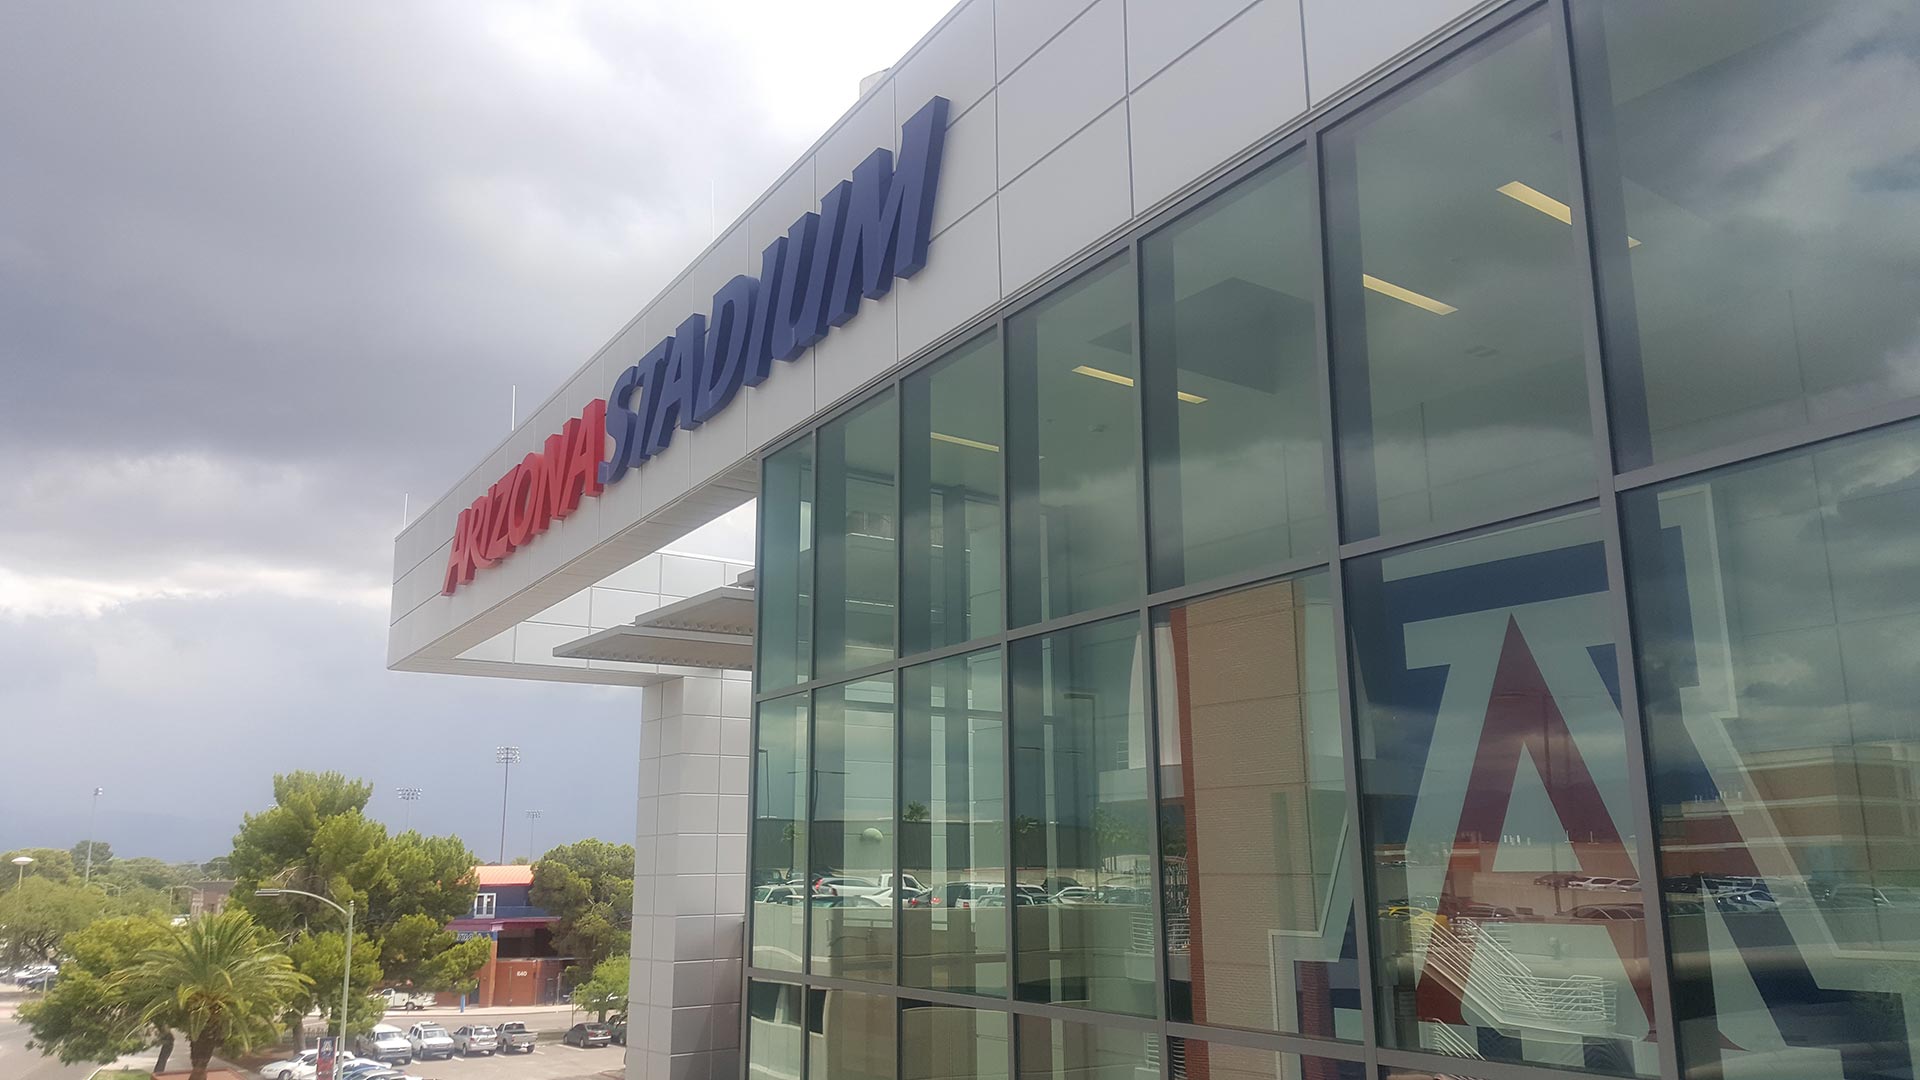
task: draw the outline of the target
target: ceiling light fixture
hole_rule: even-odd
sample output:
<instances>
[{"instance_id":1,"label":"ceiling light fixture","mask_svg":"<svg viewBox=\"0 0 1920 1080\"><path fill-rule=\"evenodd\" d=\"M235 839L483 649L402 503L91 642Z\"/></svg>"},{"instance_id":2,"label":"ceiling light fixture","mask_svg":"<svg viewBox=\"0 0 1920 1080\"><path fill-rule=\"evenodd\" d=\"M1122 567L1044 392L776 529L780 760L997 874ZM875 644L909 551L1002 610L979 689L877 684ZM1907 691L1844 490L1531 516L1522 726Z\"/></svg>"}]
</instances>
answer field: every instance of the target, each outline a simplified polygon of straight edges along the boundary
<instances>
[{"instance_id":1,"label":"ceiling light fixture","mask_svg":"<svg viewBox=\"0 0 1920 1080\"><path fill-rule=\"evenodd\" d=\"M929 436L932 440L993 453L998 453L1001 448L995 445L958 436L937 432L931 432Z\"/></svg>"},{"instance_id":2,"label":"ceiling light fixture","mask_svg":"<svg viewBox=\"0 0 1920 1080\"><path fill-rule=\"evenodd\" d=\"M1500 193L1567 225L1572 225L1572 210L1570 206L1516 179L1495 189ZM1629 235L1628 248L1641 247L1641 242Z\"/></svg>"},{"instance_id":3,"label":"ceiling light fixture","mask_svg":"<svg viewBox=\"0 0 1920 1080\"><path fill-rule=\"evenodd\" d=\"M1437 315L1447 315L1457 312L1457 308L1443 302L1368 274L1363 274L1363 286L1367 289Z\"/></svg>"},{"instance_id":4,"label":"ceiling light fixture","mask_svg":"<svg viewBox=\"0 0 1920 1080\"><path fill-rule=\"evenodd\" d=\"M1132 377L1087 365L1080 365L1071 370L1075 373L1124 386L1131 387L1135 385L1135 381ZM1199 404L1208 401L1207 397L1182 391L1176 391L1176 398L1185 403Z\"/></svg>"}]
</instances>

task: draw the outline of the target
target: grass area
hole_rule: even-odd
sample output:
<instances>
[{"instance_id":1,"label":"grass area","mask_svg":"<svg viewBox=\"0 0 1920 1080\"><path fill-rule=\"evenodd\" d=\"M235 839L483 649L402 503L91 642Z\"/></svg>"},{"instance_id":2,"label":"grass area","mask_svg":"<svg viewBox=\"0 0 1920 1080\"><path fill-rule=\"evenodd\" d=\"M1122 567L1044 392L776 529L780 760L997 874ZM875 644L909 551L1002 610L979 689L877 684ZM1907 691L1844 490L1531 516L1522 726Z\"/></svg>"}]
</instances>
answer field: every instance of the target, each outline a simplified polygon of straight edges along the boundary
<instances>
[{"instance_id":1,"label":"grass area","mask_svg":"<svg viewBox=\"0 0 1920 1080\"><path fill-rule=\"evenodd\" d=\"M95 1080L152 1080L152 1075L150 1071L135 1069L105 1069L95 1074Z\"/></svg>"}]
</instances>

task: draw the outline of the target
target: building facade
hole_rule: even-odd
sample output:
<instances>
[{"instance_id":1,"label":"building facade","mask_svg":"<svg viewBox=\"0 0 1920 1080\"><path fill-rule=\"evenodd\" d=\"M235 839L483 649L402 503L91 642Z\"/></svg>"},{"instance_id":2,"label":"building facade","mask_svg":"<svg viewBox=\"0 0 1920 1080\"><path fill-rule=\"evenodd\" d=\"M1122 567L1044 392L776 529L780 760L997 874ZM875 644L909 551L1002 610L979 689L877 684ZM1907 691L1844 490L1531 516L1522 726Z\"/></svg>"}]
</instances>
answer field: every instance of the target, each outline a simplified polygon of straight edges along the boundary
<instances>
[{"instance_id":1,"label":"building facade","mask_svg":"<svg viewBox=\"0 0 1920 1080\"><path fill-rule=\"evenodd\" d=\"M553 928L559 917L533 904L530 893L534 874L530 865L478 865L473 870L477 893L469 915L454 919L448 927L460 940L485 935L493 944L490 959L477 975L478 984L467 1003L481 1007L548 1004L559 1001L564 990L563 972L571 957L560 956L554 945ZM460 1004L462 995L442 993L445 1004Z\"/></svg>"},{"instance_id":2,"label":"building facade","mask_svg":"<svg viewBox=\"0 0 1920 1080\"><path fill-rule=\"evenodd\" d=\"M641 845L631 1077L773 1080L1705 1077L1910 1079L1920 1047L1920 549L1920 8L1894 0L1228 0L967 0L551 404L398 542L392 662L402 668L642 685ZM752 570L573 636L540 620L746 498L758 498L759 554ZM575 481L578 514L507 543L574 443L539 440L577 416L602 486Z\"/></svg>"}]
</instances>

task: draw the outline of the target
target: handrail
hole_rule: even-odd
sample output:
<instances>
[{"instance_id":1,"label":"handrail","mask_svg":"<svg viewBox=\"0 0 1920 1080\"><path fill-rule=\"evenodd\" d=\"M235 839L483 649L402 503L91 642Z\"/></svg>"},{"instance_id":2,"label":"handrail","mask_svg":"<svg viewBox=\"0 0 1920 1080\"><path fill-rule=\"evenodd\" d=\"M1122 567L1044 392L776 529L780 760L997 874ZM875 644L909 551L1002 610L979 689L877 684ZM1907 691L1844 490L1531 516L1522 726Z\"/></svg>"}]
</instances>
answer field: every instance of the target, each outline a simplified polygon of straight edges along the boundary
<instances>
[{"instance_id":1,"label":"handrail","mask_svg":"<svg viewBox=\"0 0 1920 1080\"><path fill-rule=\"evenodd\" d=\"M1515 1026L1538 1025L1542 1021L1584 1025L1611 1025L1615 1017L1615 990L1611 983L1596 976L1580 975L1552 978L1538 975L1500 941L1473 920L1425 914L1410 920L1415 945L1425 953L1431 969L1449 981L1497 1024Z\"/></svg>"}]
</instances>

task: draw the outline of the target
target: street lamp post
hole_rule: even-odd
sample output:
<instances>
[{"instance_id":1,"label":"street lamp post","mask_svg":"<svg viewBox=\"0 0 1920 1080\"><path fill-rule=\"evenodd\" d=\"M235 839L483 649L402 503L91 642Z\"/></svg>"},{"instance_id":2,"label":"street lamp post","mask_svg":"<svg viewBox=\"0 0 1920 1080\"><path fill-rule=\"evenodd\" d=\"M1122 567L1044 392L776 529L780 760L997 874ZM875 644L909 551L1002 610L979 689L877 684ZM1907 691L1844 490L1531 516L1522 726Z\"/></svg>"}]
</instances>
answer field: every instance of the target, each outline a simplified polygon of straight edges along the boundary
<instances>
[{"instance_id":1,"label":"street lamp post","mask_svg":"<svg viewBox=\"0 0 1920 1080\"><path fill-rule=\"evenodd\" d=\"M539 809L528 809L523 812L528 821L528 859L531 864L535 859L534 836L535 823L544 815L544 811Z\"/></svg>"},{"instance_id":2,"label":"street lamp post","mask_svg":"<svg viewBox=\"0 0 1920 1080\"><path fill-rule=\"evenodd\" d=\"M501 824L498 863L505 864L505 849L507 825L508 787L511 765L520 761L521 755L520 747L514 746L497 746L496 751L496 762L503 765L503 778Z\"/></svg>"},{"instance_id":3,"label":"street lamp post","mask_svg":"<svg viewBox=\"0 0 1920 1080\"><path fill-rule=\"evenodd\" d=\"M35 861L33 857L23 855L15 857L11 861L18 869L16 886L23 884L25 871L26 867Z\"/></svg>"},{"instance_id":4,"label":"street lamp post","mask_svg":"<svg viewBox=\"0 0 1920 1080\"><path fill-rule=\"evenodd\" d=\"M94 826L98 799L103 793L103 788L96 786L92 792L87 833L87 845L83 886L90 882L93 853Z\"/></svg>"},{"instance_id":5,"label":"street lamp post","mask_svg":"<svg viewBox=\"0 0 1920 1080\"><path fill-rule=\"evenodd\" d=\"M354 903L351 898L344 907L329 898L307 891L284 888L262 888L256 890L255 895L261 897L302 896L322 902L341 912L346 920L340 1023L340 1042L336 1049L336 1055L344 1051L350 994L351 956L353 937Z\"/></svg>"},{"instance_id":6,"label":"street lamp post","mask_svg":"<svg viewBox=\"0 0 1920 1080\"><path fill-rule=\"evenodd\" d=\"M406 807L404 819L404 830L411 830L411 815L413 803L419 800L422 795L422 790L417 787L401 787L396 790L397 797L405 803Z\"/></svg>"}]
</instances>

